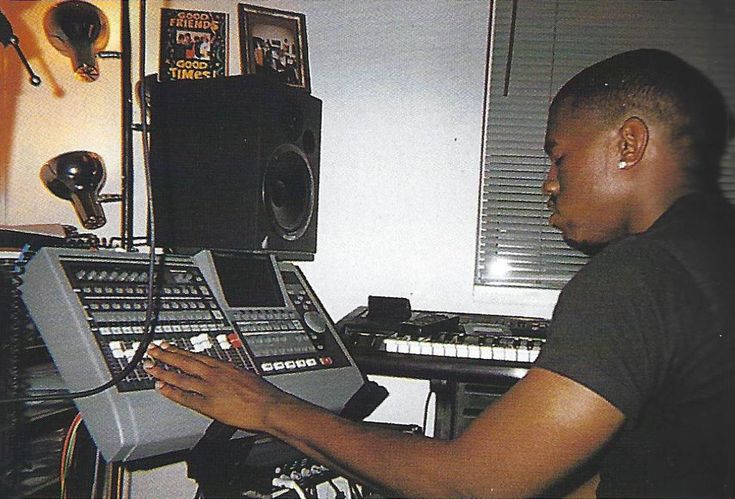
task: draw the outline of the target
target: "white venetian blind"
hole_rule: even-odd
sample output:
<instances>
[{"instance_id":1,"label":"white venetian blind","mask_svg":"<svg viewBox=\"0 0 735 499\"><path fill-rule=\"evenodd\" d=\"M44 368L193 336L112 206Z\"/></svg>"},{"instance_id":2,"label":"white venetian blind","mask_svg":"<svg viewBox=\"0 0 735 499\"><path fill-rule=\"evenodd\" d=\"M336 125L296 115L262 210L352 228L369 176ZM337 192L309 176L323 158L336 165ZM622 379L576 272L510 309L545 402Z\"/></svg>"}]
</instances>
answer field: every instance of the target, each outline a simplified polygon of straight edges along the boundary
<instances>
[{"instance_id":1,"label":"white venetian blind","mask_svg":"<svg viewBox=\"0 0 735 499\"><path fill-rule=\"evenodd\" d=\"M475 283L479 285L508 286L560 289L586 260L585 256L568 248L557 231L548 225L548 214L541 188L549 164L543 150L547 109L551 99L564 82L583 68L622 51L645 47L661 48L677 54L707 74L724 93L732 109L735 102L735 1L725 0L494 0L492 6L485 127L485 143L480 202ZM735 144L731 143L724 161L722 185L729 198L735 202Z\"/></svg>"}]
</instances>

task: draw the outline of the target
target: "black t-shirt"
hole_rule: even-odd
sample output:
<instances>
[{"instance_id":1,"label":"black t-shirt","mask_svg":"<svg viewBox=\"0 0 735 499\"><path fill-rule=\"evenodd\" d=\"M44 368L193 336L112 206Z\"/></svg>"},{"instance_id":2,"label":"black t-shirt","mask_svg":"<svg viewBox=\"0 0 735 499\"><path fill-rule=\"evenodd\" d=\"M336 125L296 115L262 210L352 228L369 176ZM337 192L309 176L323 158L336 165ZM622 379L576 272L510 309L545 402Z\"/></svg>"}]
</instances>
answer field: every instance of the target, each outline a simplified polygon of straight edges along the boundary
<instances>
[{"instance_id":1,"label":"black t-shirt","mask_svg":"<svg viewBox=\"0 0 735 499\"><path fill-rule=\"evenodd\" d=\"M553 315L546 345L535 365L566 376L598 393L625 414L626 423L601 456L599 495L607 497L715 497L733 493L727 481L733 467L735 420L733 405L735 386L735 218L731 207L719 199L696 194L679 199L647 232L616 241L594 257L563 289Z\"/></svg>"}]
</instances>

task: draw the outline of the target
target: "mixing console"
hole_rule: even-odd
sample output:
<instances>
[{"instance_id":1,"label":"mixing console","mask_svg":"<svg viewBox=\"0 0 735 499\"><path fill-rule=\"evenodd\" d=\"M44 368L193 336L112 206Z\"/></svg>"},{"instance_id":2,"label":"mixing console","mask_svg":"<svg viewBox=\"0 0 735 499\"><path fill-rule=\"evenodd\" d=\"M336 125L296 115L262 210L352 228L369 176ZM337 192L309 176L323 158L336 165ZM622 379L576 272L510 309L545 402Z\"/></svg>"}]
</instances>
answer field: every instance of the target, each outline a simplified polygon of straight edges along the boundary
<instances>
[{"instance_id":1,"label":"mixing console","mask_svg":"<svg viewBox=\"0 0 735 499\"><path fill-rule=\"evenodd\" d=\"M340 411L365 380L348 354L330 320L298 267L266 255L201 252L194 255L162 255L158 257L154 275L155 297L151 311L156 342L167 341L182 348L234 363L240 368L262 376L281 389L329 410ZM70 391L83 391L103 384L126 368L140 344L147 314L148 254L43 248L28 263L21 288L23 299L66 384ZM211 421L166 399L153 391L154 380L139 366L112 389L75 401L98 447L107 460L130 460L193 447Z\"/></svg>"}]
</instances>

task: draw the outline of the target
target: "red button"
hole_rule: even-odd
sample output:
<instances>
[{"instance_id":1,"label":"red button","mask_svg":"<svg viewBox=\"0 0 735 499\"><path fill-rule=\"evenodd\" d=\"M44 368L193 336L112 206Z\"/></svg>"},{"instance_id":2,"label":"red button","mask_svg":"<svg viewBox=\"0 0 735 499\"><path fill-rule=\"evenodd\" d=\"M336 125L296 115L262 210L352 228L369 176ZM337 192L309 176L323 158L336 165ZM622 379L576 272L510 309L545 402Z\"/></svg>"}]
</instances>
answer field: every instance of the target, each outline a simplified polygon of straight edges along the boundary
<instances>
[{"instance_id":1,"label":"red button","mask_svg":"<svg viewBox=\"0 0 735 499\"><path fill-rule=\"evenodd\" d=\"M321 364L327 366L332 365L333 363L333 359L330 357L321 357L320 360Z\"/></svg>"}]
</instances>

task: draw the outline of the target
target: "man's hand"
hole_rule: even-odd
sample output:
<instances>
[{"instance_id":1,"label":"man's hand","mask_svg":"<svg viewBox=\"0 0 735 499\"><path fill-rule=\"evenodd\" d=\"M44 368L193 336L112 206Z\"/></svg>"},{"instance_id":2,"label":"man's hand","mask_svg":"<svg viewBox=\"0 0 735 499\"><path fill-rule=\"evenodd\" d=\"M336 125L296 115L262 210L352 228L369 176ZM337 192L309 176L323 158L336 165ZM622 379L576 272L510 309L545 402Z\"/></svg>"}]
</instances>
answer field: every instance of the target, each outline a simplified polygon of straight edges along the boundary
<instances>
[{"instance_id":1,"label":"man's hand","mask_svg":"<svg viewBox=\"0 0 735 499\"><path fill-rule=\"evenodd\" d=\"M229 363L217 360L207 356L191 353L164 342L158 347L152 344L148 347L148 354L156 361L144 360L143 368L151 375L157 379L156 388L160 393L171 400L231 426L256 431L267 431L266 424L268 412L278 405L300 403L297 399L283 392L251 373L246 372ZM163 369L161 363L166 364L180 371Z\"/></svg>"}]
</instances>

